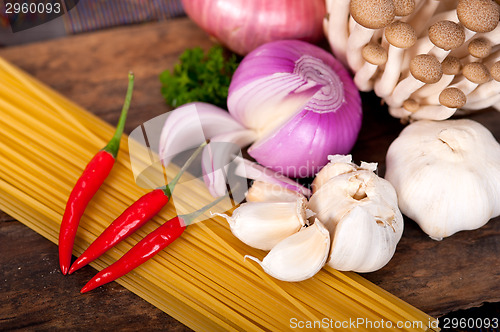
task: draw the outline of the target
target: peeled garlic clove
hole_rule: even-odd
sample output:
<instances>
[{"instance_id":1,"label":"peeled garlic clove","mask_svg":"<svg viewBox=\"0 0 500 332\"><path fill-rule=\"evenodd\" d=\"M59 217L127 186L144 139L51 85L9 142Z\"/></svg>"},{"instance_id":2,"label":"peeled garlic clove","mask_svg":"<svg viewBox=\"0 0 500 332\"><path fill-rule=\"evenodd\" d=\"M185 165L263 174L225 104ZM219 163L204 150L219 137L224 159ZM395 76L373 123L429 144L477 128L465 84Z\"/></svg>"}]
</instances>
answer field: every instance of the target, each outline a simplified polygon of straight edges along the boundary
<instances>
[{"instance_id":1,"label":"peeled garlic clove","mask_svg":"<svg viewBox=\"0 0 500 332\"><path fill-rule=\"evenodd\" d=\"M402 235L403 229L403 218L398 209L394 210L386 206L372 202L368 202L365 204L356 206L343 216L337 225L333 237L330 258L327 264L335 269L343 271L368 272L376 271L387 264L393 256L397 245Z\"/></svg>"},{"instance_id":2,"label":"peeled garlic clove","mask_svg":"<svg viewBox=\"0 0 500 332\"><path fill-rule=\"evenodd\" d=\"M260 264L266 273L279 280L293 282L305 280L313 276L324 266L328 256L330 245L330 237L329 233L319 220L316 220L313 225L302 229L298 232L288 237L277 244L261 262L253 256L244 256L253 260Z\"/></svg>"},{"instance_id":3,"label":"peeled garlic clove","mask_svg":"<svg viewBox=\"0 0 500 332\"><path fill-rule=\"evenodd\" d=\"M277 184L274 184L261 181L254 181L248 192L245 199L249 202L294 202L301 197L303 197L303 195L297 192L288 189L284 187Z\"/></svg>"},{"instance_id":4,"label":"peeled garlic clove","mask_svg":"<svg viewBox=\"0 0 500 332\"><path fill-rule=\"evenodd\" d=\"M216 214L225 218L228 222L232 233L239 239L246 244L255 248L265 250L271 250L277 243L291 235L298 232L306 223L305 197L299 197L293 202L252 202L241 204L233 213L231 217L223 214Z\"/></svg>"},{"instance_id":5,"label":"peeled garlic clove","mask_svg":"<svg viewBox=\"0 0 500 332\"><path fill-rule=\"evenodd\" d=\"M402 212L417 223L431 238L438 240L451 235L459 231L479 228L500 214L500 145L486 128L477 122L466 119L459 120L433 121L423 120L415 122L406 127L388 149L386 160L387 167L385 176L394 186L398 194L399 205Z\"/></svg>"}]
</instances>

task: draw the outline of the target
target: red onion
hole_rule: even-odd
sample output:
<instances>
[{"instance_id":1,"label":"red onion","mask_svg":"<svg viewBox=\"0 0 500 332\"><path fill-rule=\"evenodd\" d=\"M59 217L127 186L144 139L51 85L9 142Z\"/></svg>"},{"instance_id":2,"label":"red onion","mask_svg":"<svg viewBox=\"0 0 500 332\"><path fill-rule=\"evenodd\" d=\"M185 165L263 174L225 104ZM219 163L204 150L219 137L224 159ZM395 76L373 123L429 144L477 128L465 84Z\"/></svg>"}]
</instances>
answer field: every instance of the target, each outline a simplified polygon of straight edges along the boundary
<instances>
[{"instance_id":1,"label":"red onion","mask_svg":"<svg viewBox=\"0 0 500 332\"><path fill-rule=\"evenodd\" d=\"M323 36L323 19L326 13L324 0L186 0L182 0L186 12L192 20L210 35L214 37L227 47L240 55L244 55L261 45L267 42L286 39L297 39L312 42L318 42Z\"/></svg>"},{"instance_id":2,"label":"red onion","mask_svg":"<svg viewBox=\"0 0 500 332\"><path fill-rule=\"evenodd\" d=\"M327 156L334 154L346 154L352 149L360 129L362 117L361 101L359 93L346 69L331 54L316 46L305 42L294 40L285 40L268 43L257 48L245 57L233 76L228 95L228 108L231 115L246 128L251 129L257 134L257 141L249 148L248 153L259 163L276 171L291 177L305 177L313 175L328 162Z\"/></svg>"}]
</instances>

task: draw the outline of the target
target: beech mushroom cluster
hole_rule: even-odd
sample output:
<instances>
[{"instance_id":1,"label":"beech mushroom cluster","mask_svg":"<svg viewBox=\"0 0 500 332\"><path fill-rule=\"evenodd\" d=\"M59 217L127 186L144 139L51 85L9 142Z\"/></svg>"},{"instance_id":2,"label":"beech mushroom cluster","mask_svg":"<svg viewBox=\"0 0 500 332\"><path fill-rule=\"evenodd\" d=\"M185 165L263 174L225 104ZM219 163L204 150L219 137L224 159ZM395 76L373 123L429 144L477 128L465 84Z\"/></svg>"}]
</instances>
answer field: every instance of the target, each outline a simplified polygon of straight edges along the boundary
<instances>
[{"instance_id":1,"label":"beech mushroom cluster","mask_svg":"<svg viewBox=\"0 0 500 332\"><path fill-rule=\"evenodd\" d=\"M500 0L326 0L327 14L324 20L324 29L334 55L353 71L355 84L362 91L373 91L387 103L391 115L406 120L419 119L443 120L452 116L458 109L468 111L494 107L500 111Z\"/></svg>"}]
</instances>

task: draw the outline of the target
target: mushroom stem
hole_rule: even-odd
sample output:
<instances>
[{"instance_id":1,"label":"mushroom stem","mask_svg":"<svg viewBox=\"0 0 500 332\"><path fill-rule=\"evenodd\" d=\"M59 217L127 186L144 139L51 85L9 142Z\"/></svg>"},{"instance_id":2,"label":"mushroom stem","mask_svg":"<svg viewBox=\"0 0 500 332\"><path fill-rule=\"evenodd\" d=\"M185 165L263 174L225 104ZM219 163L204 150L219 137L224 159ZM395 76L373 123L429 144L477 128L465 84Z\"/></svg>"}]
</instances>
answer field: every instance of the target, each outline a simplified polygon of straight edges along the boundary
<instances>
[{"instance_id":1,"label":"mushroom stem","mask_svg":"<svg viewBox=\"0 0 500 332\"><path fill-rule=\"evenodd\" d=\"M347 62L352 70L356 72L363 66L364 61L361 54L361 50L363 46L369 43L374 34L375 30L364 27L357 23L349 36L347 42L346 55L348 53Z\"/></svg>"},{"instance_id":2,"label":"mushroom stem","mask_svg":"<svg viewBox=\"0 0 500 332\"><path fill-rule=\"evenodd\" d=\"M468 105L472 103L476 103L479 101L490 98L493 96L498 95L500 94L500 82L493 80L491 81L483 84L479 86L470 93L467 97L467 101L466 105Z\"/></svg>"},{"instance_id":3,"label":"mushroom stem","mask_svg":"<svg viewBox=\"0 0 500 332\"><path fill-rule=\"evenodd\" d=\"M496 62L490 61L486 62L486 66L490 66L490 73L493 79L486 83L480 85L467 96L467 102L464 108L471 109L480 105L487 105L486 107L491 106L498 101L492 97L500 95L500 56L497 56L498 59L491 59L493 60L497 60Z\"/></svg>"},{"instance_id":4,"label":"mushroom stem","mask_svg":"<svg viewBox=\"0 0 500 332\"><path fill-rule=\"evenodd\" d=\"M447 88L455 88L460 89L466 96L478 86L478 84L473 82L462 76L460 76L457 80L457 77L453 83L449 85L448 84ZM439 104L439 97L442 91L443 90L437 90L432 94L426 97L422 98L422 103L427 104Z\"/></svg>"},{"instance_id":5,"label":"mushroom stem","mask_svg":"<svg viewBox=\"0 0 500 332\"><path fill-rule=\"evenodd\" d=\"M401 72L401 65L404 53L404 49L397 48L390 45L388 53L388 61L382 74L378 80L376 80L374 87L375 92L380 98L384 98L391 94L398 82Z\"/></svg>"},{"instance_id":6,"label":"mushroom stem","mask_svg":"<svg viewBox=\"0 0 500 332\"><path fill-rule=\"evenodd\" d=\"M336 58L346 65L347 64L346 55L346 51L348 36L349 1L341 0L326 0L327 12L328 13L324 20L324 30L328 38L330 46Z\"/></svg>"},{"instance_id":7,"label":"mushroom stem","mask_svg":"<svg viewBox=\"0 0 500 332\"><path fill-rule=\"evenodd\" d=\"M395 8L393 0L351 0L349 4L349 10L352 17L357 23L350 32L347 42L347 49L346 54L348 54L347 61L351 69L356 72L361 68L364 62L360 51L372 38L376 30L381 29L385 27L394 20L395 14Z\"/></svg>"},{"instance_id":8,"label":"mushroom stem","mask_svg":"<svg viewBox=\"0 0 500 332\"><path fill-rule=\"evenodd\" d=\"M408 23L414 27L415 27L415 31L418 37L424 32L425 32L427 23L434 13L440 4L440 0L425 0L420 7L416 15L411 18Z\"/></svg>"},{"instance_id":9,"label":"mushroom stem","mask_svg":"<svg viewBox=\"0 0 500 332\"><path fill-rule=\"evenodd\" d=\"M441 64L434 56L426 54L420 54L410 61L410 75L398 83L390 96L385 99L388 105L394 107L401 107L404 101L409 98L414 91L420 88L425 84L432 84L438 82L441 78L443 73L442 71Z\"/></svg>"},{"instance_id":10,"label":"mushroom stem","mask_svg":"<svg viewBox=\"0 0 500 332\"><path fill-rule=\"evenodd\" d=\"M411 75L410 75L404 79L397 84L392 93L392 94L386 97L385 100L388 105L392 107L401 107L404 101L409 98L414 91L420 88L425 85L425 83L416 79Z\"/></svg>"},{"instance_id":11,"label":"mushroom stem","mask_svg":"<svg viewBox=\"0 0 500 332\"><path fill-rule=\"evenodd\" d=\"M414 45L417 39L414 28L410 25L404 22L396 21L385 27L385 38L389 44L388 59L381 77L375 83L375 92L379 97L384 98L391 94L399 80L401 73L401 66L405 50L406 49Z\"/></svg>"},{"instance_id":12,"label":"mushroom stem","mask_svg":"<svg viewBox=\"0 0 500 332\"><path fill-rule=\"evenodd\" d=\"M457 108L450 108L440 105L421 105L417 111L413 112L408 111L402 107L389 107L389 113L393 116L407 121L410 120L422 120L426 119L431 120L444 120L449 118L456 112Z\"/></svg>"},{"instance_id":13,"label":"mushroom stem","mask_svg":"<svg viewBox=\"0 0 500 332\"><path fill-rule=\"evenodd\" d=\"M439 93L444 89L450 85L453 80L455 76L453 75L448 75L444 74L441 78L437 83L431 84L427 84L422 87L416 91L411 96L412 99L419 100L424 100L428 104L439 104Z\"/></svg>"},{"instance_id":14,"label":"mushroom stem","mask_svg":"<svg viewBox=\"0 0 500 332\"><path fill-rule=\"evenodd\" d=\"M373 77L377 71L379 65L375 65L368 62L365 62L361 68L357 71L354 77L354 82L360 91L367 92L372 90L374 83L372 80Z\"/></svg>"},{"instance_id":15,"label":"mushroom stem","mask_svg":"<svg viewBox=\"0 0 500 332\"><path fill-rule=\"evenodd\" d=\"M466 40L472 42L477 39L482 38L487 39L492 46L493 44L493 48L491 53L494 53L496 48L500 43L500 23L493 31L486 33L475 33L471 34L466 28L466 36L468 31L471 37ZM460 58L464 58L469 57L470 60L470 61L474 61L478 59L469 56L469 43L466 42L460 47L453 50L450 54L456 57Z\"/></svg>"},{"instance_id":16,"label":"mushroom stem","mask_svg":"<svg viewBox=\"0 0 500 332\"><path fill-rule=\"evenodd\" d=\"M354 78L354 82L361 91L370 91L373 87L373 83L372 78L375 74L379 66L384 64L387 62L388 56L386 49L377 43L371 42L363 47L362 52L363 59L366 61L362 68L357 71Z\"/></svg>"},{"instance_id":17,"label":"mushroom stem","mask_svg":"<svg viewBox=\"0 0 500 332\"><path fill-rule=\"evenodd\" d=\"M497 109L498 110L500 110L500 86L494 93L494 94L486 98L482 99L477 99L466 103L463 108L467 110L479 110L484 109L489 107L493 107Z\"/></svg>"},{"instance_id":18,"label":"mushroom stem","mask_svg":"<svg viewBox=\"0 0 500 332\"><path fill-rule=\"evenodd\" d=\"M415 92L412 96L413 99L418 100L432 96L434 97L429 100L429 104L439 104L439 94L436 93L443 90L451 84L456 75L460 74L462 70L462 65L460 59L453 57L449 56L441 62L441 67L443 72L443 76L441 78L437 83L431 84L427 84Z\"/></svg>"},{"instance_id":19,"label":"mushroom stem","mask_svg":"<svg viewBox=\"0 0 500 332\"><path fill-rule=\"evenodd\" d=\"M457 108L451 108L441 105L424 105L419 108L419 110L411 115L411 118L415 120L422 120L426 119L431 120L444 120L449 118L456 112Z\"/></svg>"},{"instance_id":20,"label":"mushroom stem","mask_svg":"<svg viewBox=\"0 0 500 332\"><path fill-rule=\"evenodd\" d=\"M409 122L410 117L412 114L413 113L409 111L402 107L393 107L389 106L388 109L389 113L392 117L401 119L401 122L404 124L408 122Z\"/></svg>"}]
</instances>

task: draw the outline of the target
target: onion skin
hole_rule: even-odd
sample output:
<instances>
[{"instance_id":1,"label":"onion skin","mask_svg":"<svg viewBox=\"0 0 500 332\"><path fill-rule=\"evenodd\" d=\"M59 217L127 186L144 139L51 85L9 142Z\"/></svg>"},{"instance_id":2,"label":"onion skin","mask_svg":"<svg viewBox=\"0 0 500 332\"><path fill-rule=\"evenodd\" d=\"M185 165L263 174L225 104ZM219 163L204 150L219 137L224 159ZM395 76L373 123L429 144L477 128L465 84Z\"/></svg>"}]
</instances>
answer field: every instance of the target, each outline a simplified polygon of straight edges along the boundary
<instances>
[{"instance_id":1,"label":"onion skin","mask_svg":"<svg viewBox=\"0 0 500 332\"><path fill-rule=\"evenodd\" d=\"M324 36L323 29L323 19L326 14L325 2L321 0L182 0L185 12L194 22L210 35L232 51L241 55L245 55L260 45L271 41L287 39L295 39L307 41L313 43L320 41Z\"/></svg>"},{"instance_id":2,"label":"onion skin","mask_svg":"<svg viewBox=\"0 0 500 332\"><path fill-rule=\"evenodd\" d=\"M248 153L260 164L290 177L297 178L309 177L318 172L328 161L328 155L346 154L352 149L361 127L362 117L361 98L348 71L333 55L314 45L296 40L286 40L267 43L257 48L246 56L234 74L229 88L228 109L232 116L244 126L255 131L259 138L249 149Z\"/></svg>"}]
</instances>

